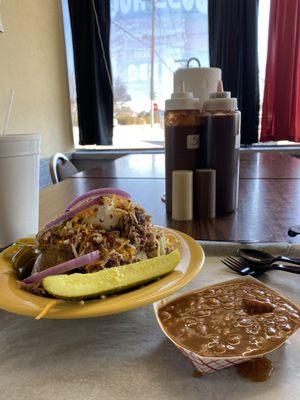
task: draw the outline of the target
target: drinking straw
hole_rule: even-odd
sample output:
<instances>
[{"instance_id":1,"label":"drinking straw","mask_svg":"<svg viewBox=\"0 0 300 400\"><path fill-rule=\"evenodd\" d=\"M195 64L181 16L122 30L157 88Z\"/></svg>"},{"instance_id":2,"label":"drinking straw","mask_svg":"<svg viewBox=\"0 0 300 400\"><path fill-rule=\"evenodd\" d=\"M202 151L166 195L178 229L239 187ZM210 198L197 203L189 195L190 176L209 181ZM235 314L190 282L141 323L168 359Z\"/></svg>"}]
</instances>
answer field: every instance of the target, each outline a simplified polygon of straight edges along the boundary
<instances>
[{"instance_id":1,"label":"drinking straw","mask_svg":"<svg viewBox=\"0 0 300 400\"><path fill-rule=\"evenodd\" d=\"M14 94L15 92L13 88L11 91L11 92L7 109L4 119L3 127L1 132L1 136L5 136L6 134L7 129L9 122L9 120L12 108L14 98Z\"/></svg>"}]
</instances>

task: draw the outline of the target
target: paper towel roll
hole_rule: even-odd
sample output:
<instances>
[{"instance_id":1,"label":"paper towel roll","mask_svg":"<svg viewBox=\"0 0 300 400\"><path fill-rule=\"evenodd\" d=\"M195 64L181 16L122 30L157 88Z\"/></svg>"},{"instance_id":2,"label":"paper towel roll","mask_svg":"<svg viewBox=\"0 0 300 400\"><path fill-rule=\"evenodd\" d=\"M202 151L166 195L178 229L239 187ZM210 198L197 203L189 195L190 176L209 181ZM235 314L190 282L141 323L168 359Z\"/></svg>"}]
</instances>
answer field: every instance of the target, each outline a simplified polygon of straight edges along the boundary
<instances>
[{"instance_id":1,"label":"paper towel roll","mask_svg":"<svg viewBox=\"0 0 300 400\"><path fill-rule=\"evenodd\" d=\"M184 80L186 91L193 93L194 97L199 98L202 107L203 102L209 98L209 94L216 91L219 79L221 81L221 69L217 68L185 68L179 69L174 73L174 92L179 92L179 82Z\"/></svg>"}]
</instances>

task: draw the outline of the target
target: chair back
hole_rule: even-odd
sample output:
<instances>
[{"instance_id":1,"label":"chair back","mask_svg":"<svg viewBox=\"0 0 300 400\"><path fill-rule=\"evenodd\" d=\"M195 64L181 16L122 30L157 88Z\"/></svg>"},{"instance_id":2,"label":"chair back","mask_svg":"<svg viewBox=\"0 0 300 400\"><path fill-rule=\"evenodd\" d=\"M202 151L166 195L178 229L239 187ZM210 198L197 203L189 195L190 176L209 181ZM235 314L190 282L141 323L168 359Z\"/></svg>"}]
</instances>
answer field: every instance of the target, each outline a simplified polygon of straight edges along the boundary
<instances>
[{"instance_id":1,"label":"chair back","mask_svg":"<svg viewBox=\"0 0 300 400\"><path fill-rule=\"evenodd\" d=\"M74 165L64 154L60 153L55 153L50 159L50 165L49 165L51 177L53 184L60 182L64 180L77 173L78 171L76 167Z\"/></svg>"}]
</instances>

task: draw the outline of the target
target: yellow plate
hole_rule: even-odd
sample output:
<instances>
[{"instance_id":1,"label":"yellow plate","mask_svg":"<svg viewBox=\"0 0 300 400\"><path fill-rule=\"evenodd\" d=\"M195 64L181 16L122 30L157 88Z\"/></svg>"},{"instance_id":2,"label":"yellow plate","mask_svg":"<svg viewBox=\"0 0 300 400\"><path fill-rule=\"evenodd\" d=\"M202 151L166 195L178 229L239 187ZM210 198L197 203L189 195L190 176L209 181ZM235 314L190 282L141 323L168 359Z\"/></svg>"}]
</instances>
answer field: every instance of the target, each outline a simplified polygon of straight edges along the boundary
<instances>
[{"instance_id":1,"label":"yellow plate","mask_svg":"<svg viewBox=\"0 0 300 400\"><path fill-rule=\"evenodd\" d=\"M144 287L122 294L109 297L105 299L93 300L86 301L82 304L75 302L65 301L61 300L47 312L44 318L57 319L71 319L96 317L123 312L150 304L168 296L186 285L198 274L204 262L205 256L202 247L192 238L178 231L169 230L178 238L178 245L181 255L181 260L174 271L159 280ZM35 317L41 312L48 303L53 300L34 295L18 288L16 284L16 275L12 268L11 262L6 259L0 254L0 308L17 314Z\"/></svg>"}]
</instances>

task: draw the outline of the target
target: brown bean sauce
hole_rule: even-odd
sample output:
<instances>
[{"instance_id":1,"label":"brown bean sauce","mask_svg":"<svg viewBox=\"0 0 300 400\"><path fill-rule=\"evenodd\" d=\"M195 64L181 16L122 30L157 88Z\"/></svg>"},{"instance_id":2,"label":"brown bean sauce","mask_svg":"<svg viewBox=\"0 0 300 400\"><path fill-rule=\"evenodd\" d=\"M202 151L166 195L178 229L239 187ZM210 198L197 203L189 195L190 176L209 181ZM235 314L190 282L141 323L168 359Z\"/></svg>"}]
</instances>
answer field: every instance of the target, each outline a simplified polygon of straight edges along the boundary
<instances>
[{"instance_id":1,"label":"brown bean sauce","mask_svg":"<svg viewBox=\"0 0 300 400\"><path fill-rule=\"evenodd\" d=\"M269 288L251 279L238 279L215 285L179 298L160 308L158 315L167 334L178 344L202 356L213 357L259 356L278 347L292 334L300 327L300 308Z\"/></svg>"},{"instance_id":2,"label":"brown bean sauce","mask_svg":"<svg viewBox=\"0 0 300 400\"><path fill-rule=\"evenodd\" d=\"M273 364L270 360L265 357L259 357L252 359L237 365L236 366L238 373L242 376L255 382L263 382L269 379L271 375L274 368Z\"/></svg>"},{"instance_id":3,"label":"brown bean sauce","mask_svg":"<svg viewBox=\"0 0 300 400\"><path fill-rule=\"evenodd\" d=\"M194 378L198 378L198 379L203 377L203 373L196 369L195 371L194 369L193 376Z\"/></svg>"}]
</instances>

